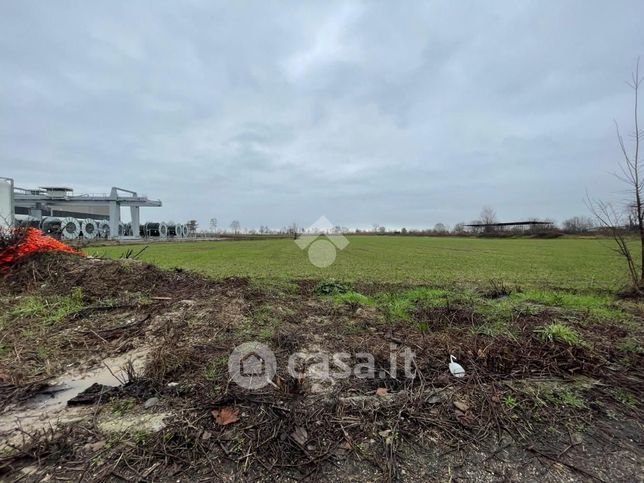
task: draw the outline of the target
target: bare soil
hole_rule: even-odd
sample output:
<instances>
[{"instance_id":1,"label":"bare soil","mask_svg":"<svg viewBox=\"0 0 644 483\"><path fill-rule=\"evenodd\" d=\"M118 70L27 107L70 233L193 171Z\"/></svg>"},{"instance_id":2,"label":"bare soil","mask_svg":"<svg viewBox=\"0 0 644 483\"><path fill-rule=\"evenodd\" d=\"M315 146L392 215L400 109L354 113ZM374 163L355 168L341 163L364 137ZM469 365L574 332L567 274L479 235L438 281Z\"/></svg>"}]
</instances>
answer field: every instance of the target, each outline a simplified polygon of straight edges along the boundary
<instances>
[{"instance_id":1,"label":"bare soil","mask_svg":"<svg viewBox=\"0 0 644 483\"><path fill-rule=\"evenodd\" d=\"M103 260L51 253L25 257L4 275L0 291L7 315L4 322L0 358L0 476L6 480L148 481L268 480L393 481L642 481L642 354L620 348L627 335L641 341L641 315L633 308L638 325L634 336L618 325L580 319L576 326L587 343L575 346L543 339L534 329L567 315L550 309L514 316L511 335L480 335L471 329L482 322L472 308L462 304L446 307L417 307L411 320L388 320L379 308L355 303L338 304L315 293L316 280L272 283L239 278L216 280L180 270L164 270L133 260ZM257 390L247 390L231 382L226 363L233 347L253 339L267 344L276 355L278 372L269 385ZM373 353L378 377L319 380L312 368L323 354ZM75 290L82 294L82 305L54 321L37 314L16 315L28 296L47 301L69 296ZM391 376L390 354L401 356L406 349L414 352L415 379ZM145 363L129 366L109 384L102 367L117 372L108 362L145 352ZM297 351L310 354L300 378L287 372L288 357ZM447 368L452 354L466 370L465 378L454 378ZM78 394L69 396L70 383L99 374L98 385L80 384ZM400 287L363 284L362 293L394 291ZM70 399L79 395L87 405L60 405L60 392ZM236 420L224 425L212 413L232 411ZM20 423L36 409L42 417ZM503 297L496 289L489 297Z\"/></svg>"}]
</instances>

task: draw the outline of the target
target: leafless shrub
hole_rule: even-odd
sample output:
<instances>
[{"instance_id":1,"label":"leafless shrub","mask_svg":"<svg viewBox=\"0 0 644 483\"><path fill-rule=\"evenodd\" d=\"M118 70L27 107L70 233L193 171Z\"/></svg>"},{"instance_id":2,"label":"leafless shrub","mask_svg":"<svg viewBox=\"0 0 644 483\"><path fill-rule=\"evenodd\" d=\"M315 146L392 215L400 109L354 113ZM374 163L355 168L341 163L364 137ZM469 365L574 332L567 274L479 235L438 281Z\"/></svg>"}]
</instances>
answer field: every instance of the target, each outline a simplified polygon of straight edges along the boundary
<instances>
[{"instance_id":1,"label":"leafless shrub","mask_svg":"<svg viewBox=\"0 0 644 483\"><path fill-rule=\"evenodd\" d=\"M617 210L609 203L604 202L600 200L590 200L588 204L591 211L601 226L605 228L616 243L614 251L624 258L627 264L629 278L634 289L641 287L642 281L642 275L639 270L637 263L634 259L627 240L628 231L624 228L623 218Z\"/></svg>"},{"instance_id":2,"label":"leafless shrub","mask_svg":"<svg viewBox=\"0 0 644 483\"><path fill-rule=\"evenodd\" d=\"M643 180L640 171L640 164L639 145L644 133L639 129L638 110L638 94L639 88L644 78L639 76L639 59L638 57L635 70L627 84L634 92L634 127L631 134L632 144L630 151L625 142L618 124L615 122L617 138L624 160L619 164L620 172L615 175L628 186L627 192L630 197L626 205L639 235L639 246L642 256L639 262L635 260L628 243L623 215L610 203L604 201L587 198L587 205L595 217L599 225L608 231L617 245L615 251L621 255L627 262L628 272L633 290L639 293L644 287L644 234Z\"/></svg>"}]
</instances>

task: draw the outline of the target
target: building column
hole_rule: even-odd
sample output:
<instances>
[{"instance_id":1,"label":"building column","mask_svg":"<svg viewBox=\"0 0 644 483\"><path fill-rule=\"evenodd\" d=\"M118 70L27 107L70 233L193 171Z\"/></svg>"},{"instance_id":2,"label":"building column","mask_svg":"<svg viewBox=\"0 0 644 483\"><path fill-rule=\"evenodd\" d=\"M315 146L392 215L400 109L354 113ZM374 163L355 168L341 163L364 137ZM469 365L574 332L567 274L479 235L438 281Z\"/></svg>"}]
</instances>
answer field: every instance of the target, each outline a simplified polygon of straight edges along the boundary
<instances>
[{"instance_id":1,"label":"building column","mask_svg":"<svg viewBox=\"0 0 644 483\"><path fill-rule=\"evenodd\" d=\"M109 216L110 234L110 238L118 238L119 234L120 214L120 204L116 201L109 201Z\"/></svg>"},{"instance_id":2,"label":"building column","mask_svg":"<svg viewBox=\"0 0 644 483\"><path fill-rule=\"evenodd\" d=\"M28 215L41 222L43 217L42 210L38 208L29 208L28 213Z\"/></svg>"},{"instance_id":3,"label":"building column","mask_svg":"<svg viewBox=\"0 0 644 483\"><path fill-rule=\"evenodd\" d=\"M137 206L130 206L131 216L131 223L132 235L136 238L140 238L140 208Z\"/></svg>"}]
</instances>

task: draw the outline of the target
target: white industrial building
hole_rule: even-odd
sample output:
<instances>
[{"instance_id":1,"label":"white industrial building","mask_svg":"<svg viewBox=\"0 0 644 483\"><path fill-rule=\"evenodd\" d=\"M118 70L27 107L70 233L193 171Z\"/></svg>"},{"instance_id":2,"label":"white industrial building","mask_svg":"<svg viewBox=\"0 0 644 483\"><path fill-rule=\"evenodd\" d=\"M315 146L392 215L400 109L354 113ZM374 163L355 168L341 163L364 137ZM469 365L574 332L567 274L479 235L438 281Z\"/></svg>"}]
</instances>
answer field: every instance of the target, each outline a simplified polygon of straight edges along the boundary
<instances>
[{"instance_id":1,"label":"white industrial building","mask_svg":"<svg viewBox=\"0 0 644 483\"><path fill-rule=\"evenodd\" d=\"M158 200L152 200L133 191L116 187L111 188L109 195L74 194L72 188L56 186L45 186L34 189L18 188L12 178L0 178L0 222L5 226L13 226L21 223L40 227L45 232L49 226L56 225L62 237L69 239L81 237L92 238L99 236L112 239L127 238L137 238L148 235L153 228L156 235L164 237L168 235L184 236L187 232L184 225L175 225L168 227L162 223L148 224L142 228L140 224L140 207L159 207L163 204ZM131 222L126 225L121 221L121 208L130 208ZM168 228L173 232L168 234Z\"/></svg>"}]
</instances>

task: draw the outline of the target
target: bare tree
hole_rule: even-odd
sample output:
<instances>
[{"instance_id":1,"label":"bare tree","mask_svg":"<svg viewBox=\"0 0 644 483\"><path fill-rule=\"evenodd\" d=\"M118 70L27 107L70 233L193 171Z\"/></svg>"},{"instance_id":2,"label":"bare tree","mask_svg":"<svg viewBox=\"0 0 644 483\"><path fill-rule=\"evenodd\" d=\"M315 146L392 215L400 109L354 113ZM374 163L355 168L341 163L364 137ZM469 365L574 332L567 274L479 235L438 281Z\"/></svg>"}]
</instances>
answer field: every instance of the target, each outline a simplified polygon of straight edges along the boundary
<instances>
[{"instance_id":1,"label":"bare tree","mask_svg":"<svg viewBox=\"0 0 644 483\"><path fill-rule=\"evenodd\" d=\"M238 234L241 226L239 221L237 220L233 220L230 225L230 228L233 230L234 234Z\"/></svg>"},{"instance_id":2,"label":"bare tree","mask_svg":"<svg viewBox=\"0 0 644 483\"><path fill-rule=\"evenodd\" d=\"M488 206L484 206L480 214L480 219L482 224L489 225L493 225L491 224L497 223L496 212L494 209ZM482 228L486 233L490 233L495 231L495 226L486 226Z\"/></svg>"},{"instance_id":3,"label":"bare tree","mask_svg":"<svg viewBox=\"0 0 644 483\"><path fill-rule=\"evenodd\" d=\"M198 223L197 220L192 219L194 220L189 220L187 223L187 225L189 233L194 235L196 232L198 227Z\"/></svg>"},{"instance_id":4,"label":"bare tree","mask_svg":"<svg viewBox=\"0 0 644 483\"><path fill-rule=\"evenodd\" d=\"M623 162L619 163L620 172L615 175L627 185L630 198L627 204L628 212L632 214L635 227L639 234L639 241L641 256L640 261L636 262L627 243L623 217L610 203L588 199L588 205L600 225L608 229L617 245L616 251L625 258L633 287L639 293L644 287L644 236L643 181L640 169L639 146L644 133L639 130L638 109L638 94L639 88L644 78L639 76L639 58L637 59L635 70L627 84L633 90L634 98L634 127L631 135L633 140L629 150L622 135L619 125L615 121L616 133L623 158Z\"/></svg>"},{"instance_id":5,"label":"bare tree","mask_svg":"<svg viewBox=\"0 0 644 483\"><path fill-rule=\"evenodd\" d=\"M294 240L298 238L298 226L296 222L294 222L288 227L287 232L289 236L293 236Z\"/></svg>"},{"instance_id":6,"label":"bare tree","mask_svg":"<svg viewBox=\"0 0 644 483\"><path fill-rule=\"evenodd\" d=\"M492 208L488 206L485 206L482 210L480 214L480 217L481 223L486 224L492 224L497 222L496 213L496 211Z\"/></svg>"},{"instance_id":7,"label":"bare tree","mask_svg":"<svg viewBox=\"0 0 644 483\"><path fill-rule=\"evenodd\" d=\"M473 220L469 223L471 232L476 234L480 234L482 232L482 228L480 225L483 223L482 220Z\"/></svg>"},{"instance_id":8,"label":"bare tree","mask_svg":"<svg viewBox=\"0 0 644 483\"><path fill-rule=\"evenodd\" d=\"M594 226L595 224L592 218L585 216L574 216L562 222L562 227L564 231L572 233L581 233L590 231Z\"/></svg>"},{"instance_id":9,"label":"bare tree","mask_svg":"<svg viewBox=\"0 0 644 483\"><path fill-rule=\"evenodd\" d=\"M434 225L433 231L438 234L442 234L447 233L448 230L445 224L439 222Z\"/></svg>"}]
</instances>

